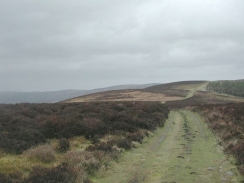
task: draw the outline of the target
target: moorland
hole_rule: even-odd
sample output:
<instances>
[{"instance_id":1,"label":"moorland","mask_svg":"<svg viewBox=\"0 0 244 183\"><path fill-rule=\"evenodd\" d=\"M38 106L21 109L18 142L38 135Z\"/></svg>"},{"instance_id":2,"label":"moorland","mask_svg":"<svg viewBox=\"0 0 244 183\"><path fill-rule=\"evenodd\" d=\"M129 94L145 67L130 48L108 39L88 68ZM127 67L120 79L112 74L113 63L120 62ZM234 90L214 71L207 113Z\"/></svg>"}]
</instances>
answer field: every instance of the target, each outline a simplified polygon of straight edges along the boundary
<instances>
[{"instance_id":1,"label":"moorland","mask_svg":"<svg viewBox=\"0 0 244 183\"><path fill-rule=\"evenodd\" d=\"M127 183L156 182L243 182L244 166L244 99L240 91L243 83L239 81L220 81L216 82L202 81L187 81L156 85L141 89L114 90L106 92L100 92L73 98L52 104L48 103L37 104L33 103L5 104L0 104L0 182L7 183L42 182L82 182L86 183L93 182L123 182Z\"/></svg>"}]
</instances>

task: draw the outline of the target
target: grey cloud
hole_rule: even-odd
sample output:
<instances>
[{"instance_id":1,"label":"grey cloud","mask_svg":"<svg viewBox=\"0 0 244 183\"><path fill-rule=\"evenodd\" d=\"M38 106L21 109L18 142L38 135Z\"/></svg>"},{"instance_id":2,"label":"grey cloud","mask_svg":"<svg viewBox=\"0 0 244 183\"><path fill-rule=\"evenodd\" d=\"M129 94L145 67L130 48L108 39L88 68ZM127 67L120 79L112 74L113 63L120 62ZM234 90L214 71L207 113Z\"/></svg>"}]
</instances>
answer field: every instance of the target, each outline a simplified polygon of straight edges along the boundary
<instances>
[{"instance_id":1,"label":"grey cloud","mask_svg":"<svg viewBox=\"0 0 244 183\"><path fill-rule=\"evenodd\" d=\"M111 85L134 83L161 82L167 82L179 80L200 79L233 79L244 78L241 70L244 66L243 58L244 54L244 31L243 16L244 1L239 0L226 1L220 0L201 0L197 1L187 0L154 0L150 1L142 0L123 1L117 0L100 0L44 1L30 0L22 1L14 0L8 1L0 0L0 90L49 90L73 88L81 89L101 87Z\"/></svg>"}]
</instances>

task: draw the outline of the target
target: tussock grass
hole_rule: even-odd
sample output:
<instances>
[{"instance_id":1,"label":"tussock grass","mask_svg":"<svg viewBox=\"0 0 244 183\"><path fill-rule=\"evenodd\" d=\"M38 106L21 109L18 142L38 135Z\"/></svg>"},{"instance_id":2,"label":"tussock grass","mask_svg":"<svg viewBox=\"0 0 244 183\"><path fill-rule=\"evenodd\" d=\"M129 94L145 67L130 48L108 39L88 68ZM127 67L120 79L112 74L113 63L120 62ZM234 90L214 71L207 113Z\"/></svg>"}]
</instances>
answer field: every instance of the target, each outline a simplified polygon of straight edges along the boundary
<instances>
[{"instance_id":1,"label":"tussock grass","mask_svg":"<svg viewBox=\"0 0 244 183\"><path fill-rule=\"evenodd\" d=\"M146 175L140 174L136 172L130 177L130 178L127 183L143 183L145 181L146 177Z\"/></svg>"},{"instance_id":2,"label":"tussock grass","mask_svg":"<svg viewBox=\"0 0 244 183\"><path fill-rule=\"evenodd\" d=\"M53 148L49 146L51 145L42 145L28 150L22 154L21 155L9 154L7 153L3 155L0 159L0 173L3 173L8 175L15 172L20 172L24 174L24 175L28 175L32 168L32 167L37 166L50 167L54 166L60 162L61 162L60 156L51 149ZM37 151L40 150L40 152ZM46 149L43 148L48 148Z\"/></svg>"},{"instance_id":3,"label":"tussock grass","mask_svg":"<svg viewBox=\"0 0 244 183\"><path fill-rule=\"evenodd\" d=\"M19 178L16 179L16 180L27 177L31 174L37 174L35 177L42 176L48 171L44 168L50 169L50 171L55 171L52 169L61 164L65 161L64 156L67 154L64 152L59 152L59 139L50 139L47 144L43 144L29 149L20 155L5 153L2 151L0 151L0 173L4 174L10 177L14 176L18 174ZM69 139L70 147L69 146L70 151L79 152L84 151L87 146L91 145L91 142L82 136L77 136ZM73 171L75 171L76 183L81 182L88 181L87 176L86 170L82 167L77 166L73 166ZM69 160L71 161L75 159L74 157ZM38 167L40 168L33 168ZM88 165L87 166L89 169Z\"/></svg>"},{"instance_id":4,"label":"tussock grass","mask_svg":"<svg viewBox=\"0 0 244 183\"><path fill-rule=\"evenodd\" d=\"M55 155L54 148L49 144L43 144L45 145L40 145L30 149L26 152L27 158L32 161L40 161L44 163L50 163L54 161L55 161Z\"/></svg>"},{"instance_id":5,"label":"tussock grass","mask_svg":"<svg viewBox=\"0 0 244 183\"><path fill-rule=\"evenodd\" d=\"M92 143L83 136L77 136L69 139L70 145L70 150L85 150L85 148L90 145L92 145L90 144Z\"/></svg>"},{"instance_id":6,"label":"tussock grass","mask_svg":"<svg viewBox=\"0 0 244 183\"><path fill-rule=\"evenodd\" d=\"M15 155L6 154L6 155L0 158L0 172L6 174L10 174L16 172L27 172L29 171L31 167L31 163L28 161L26 157L18 155L19 156Z\"/></svg>"}]
</instances>

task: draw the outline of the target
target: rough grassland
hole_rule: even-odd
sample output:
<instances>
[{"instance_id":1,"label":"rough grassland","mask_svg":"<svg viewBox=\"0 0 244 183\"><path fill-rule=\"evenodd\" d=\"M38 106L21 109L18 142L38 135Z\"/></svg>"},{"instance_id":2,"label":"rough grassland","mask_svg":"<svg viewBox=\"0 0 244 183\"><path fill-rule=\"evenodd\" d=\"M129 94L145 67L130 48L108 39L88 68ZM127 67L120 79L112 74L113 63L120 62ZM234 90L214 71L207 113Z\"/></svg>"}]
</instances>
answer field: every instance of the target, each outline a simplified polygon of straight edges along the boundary
<instances>
[{"instance_id":1,"label":"rough grassland","mask_svg":"<svg viewBox=\"0 0 244 183\"><path fill-rule=\"evenodd\" d=\"M195 183L224 182L240 182L242 178L233 164L232 158L227 158L218 144L216 138L208 128L199 115L196 114L189 111L178 111L176 112L171 112L170 116L166 123L165 127L161 128L140 147L130 152L126 152L117 164L112 165L109 171L101 174L94 178L94 182L105 183L111 182L118 183L139 183L143 182L148 183L177 182Z\"/></svg>"}]
</instances>

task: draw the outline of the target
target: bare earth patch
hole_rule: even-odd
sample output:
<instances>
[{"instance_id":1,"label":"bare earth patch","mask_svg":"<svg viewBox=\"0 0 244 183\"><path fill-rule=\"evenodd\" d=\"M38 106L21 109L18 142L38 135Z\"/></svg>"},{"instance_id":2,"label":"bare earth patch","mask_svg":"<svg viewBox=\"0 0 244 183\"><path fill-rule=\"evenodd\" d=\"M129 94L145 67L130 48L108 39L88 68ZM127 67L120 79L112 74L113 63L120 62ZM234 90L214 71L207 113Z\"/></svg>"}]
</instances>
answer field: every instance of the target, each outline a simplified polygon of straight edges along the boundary
<instances>
[{"instance_id":1,"label":"bare earth patch","mask_svg":"<svg viewBox=\"0 0 244 183\"><path fill-rule=\"evenodd\" d=\"M79 97L63 101L68 103L77 102L87 102L106 101L160 101L162 102L176 100L182 100L183 98L184 97L171 96L167 96L161 93L155 93L147 92L136 90L120 90L116 91L113 91L97 93L89 95Z\"/></svg>"}]
</instances>

